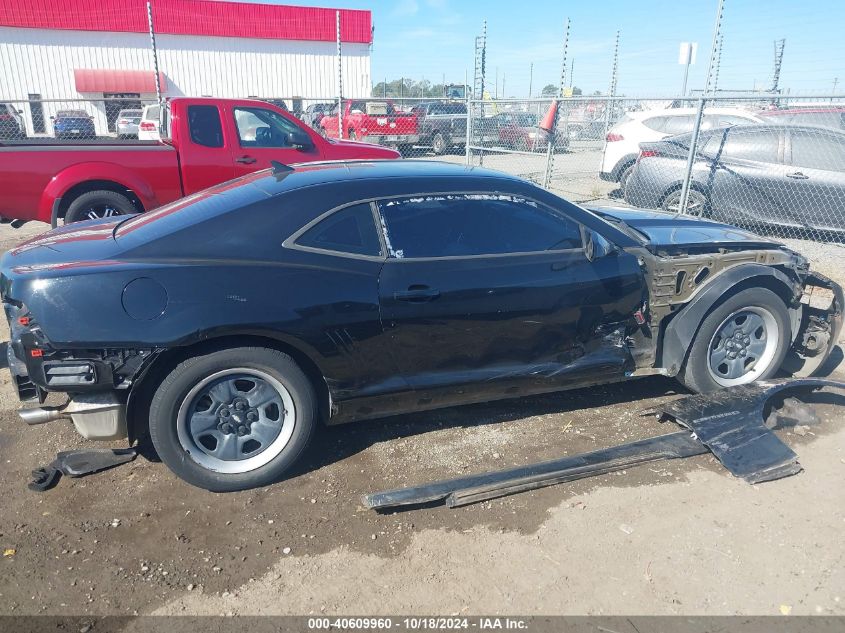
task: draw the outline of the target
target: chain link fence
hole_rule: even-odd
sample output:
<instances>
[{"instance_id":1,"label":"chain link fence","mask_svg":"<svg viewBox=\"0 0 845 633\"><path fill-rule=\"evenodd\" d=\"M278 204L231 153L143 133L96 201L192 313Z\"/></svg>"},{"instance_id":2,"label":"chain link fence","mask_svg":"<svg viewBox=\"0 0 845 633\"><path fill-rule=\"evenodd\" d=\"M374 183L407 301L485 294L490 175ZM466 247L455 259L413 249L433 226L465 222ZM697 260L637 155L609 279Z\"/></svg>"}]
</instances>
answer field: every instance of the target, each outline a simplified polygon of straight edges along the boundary
<instances>
[{"instance_id":1,"label":"chain link fence","mask_svg":"<svg viewBox=\"0 0 845 633\"><path fill-rule=\"evenodd\" d=\"M842 243L845 235L845 101L832 97L795 97L776 93L714 93L656 98L615 96L618 34L610 96L521 99L491 99L484 87L485 37L478 49L473 87L444 83L442 97L408 97L403 78L397 97L395 82L371 85L366 23L357 12L320 13L334 41L313 42L301 50L284 40L244 39L244 49L222 49L200 38L178 35L193 18L190 11L169 4L159 15L166 28L155 40L142 30L122 35L123 48L103 46L88 51L84 64L69 55L83 44L83 31L54 32L52 42L37 42L27 36L26 29L4 28L0 47L0 63L8 79L0 85L0 142L134 143L156 141L167 134L158 97L200 96L261 99L286 111L325 137L375 143L398 148L405 159L431 159L492 168L523 177L583 205L629 205L721 220L767 234ZM135 19L143 27L149 22L145 3L134 2ZM137 89L109 93L111 82L118 80ZM265 20L253 13L248 31L266 27ZM215 33L215 17L206 15L201 29ZM243 72L223 73L220 68L234 65ZM282 20L273 29L294 28ZM251 123L238 121L239 129Z\"/></svg>"}]
</instances>

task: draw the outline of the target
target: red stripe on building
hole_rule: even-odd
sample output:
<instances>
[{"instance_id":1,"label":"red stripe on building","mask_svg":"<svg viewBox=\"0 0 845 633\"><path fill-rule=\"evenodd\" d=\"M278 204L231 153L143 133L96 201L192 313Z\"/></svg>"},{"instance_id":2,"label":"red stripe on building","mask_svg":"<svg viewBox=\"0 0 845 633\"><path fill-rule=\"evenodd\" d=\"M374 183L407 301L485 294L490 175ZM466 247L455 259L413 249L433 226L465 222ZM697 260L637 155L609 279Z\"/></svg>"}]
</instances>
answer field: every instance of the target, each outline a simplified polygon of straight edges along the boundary
<instances>
[{"instance_id":1,"label":"red stripe on building","mask_svg":"<svg viewBox=\"0 0 845 633\"><path fill-rule=\"evenodd\" d=\"M160 34L317 41L336 41L336 9L208 0L152 0L156 33ZM0 26L31 28L90 31L148 33L146 0L123 0L116 2L97 0L13 0L0 3ZM372 43L371 11L341 9L341 41L348 43Z\"/></svg>"}]
</instances>

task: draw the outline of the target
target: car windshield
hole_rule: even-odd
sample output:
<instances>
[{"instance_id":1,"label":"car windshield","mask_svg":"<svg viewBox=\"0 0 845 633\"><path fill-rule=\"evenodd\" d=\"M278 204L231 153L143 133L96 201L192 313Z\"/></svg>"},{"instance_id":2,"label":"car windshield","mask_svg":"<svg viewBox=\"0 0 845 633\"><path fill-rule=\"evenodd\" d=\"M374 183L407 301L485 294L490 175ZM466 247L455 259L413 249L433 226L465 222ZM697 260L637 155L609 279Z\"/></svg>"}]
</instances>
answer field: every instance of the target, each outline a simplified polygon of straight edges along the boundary
<instances>
[{"instance_id":1,"label":"car windshield","mask_svg":"<svg viewBox=\"0 0 845 633\"><path fill-rule=\"evenodd\" d=\"M120 114L121 117L130 118L140 118L142 112L139 110L129 110L125 111L122 111Z\"/></svg>"},{"instance_id":2,"label":"car windshield","mask_svg":"<svg viewBox=\"0 0 845 633\"><path fill-rule=\"evenodd\" d=\"M84 111L72 110L68 110L64 111L58 111L55 118L88 118L88 114Z\"/></svg>"}]
</instances>

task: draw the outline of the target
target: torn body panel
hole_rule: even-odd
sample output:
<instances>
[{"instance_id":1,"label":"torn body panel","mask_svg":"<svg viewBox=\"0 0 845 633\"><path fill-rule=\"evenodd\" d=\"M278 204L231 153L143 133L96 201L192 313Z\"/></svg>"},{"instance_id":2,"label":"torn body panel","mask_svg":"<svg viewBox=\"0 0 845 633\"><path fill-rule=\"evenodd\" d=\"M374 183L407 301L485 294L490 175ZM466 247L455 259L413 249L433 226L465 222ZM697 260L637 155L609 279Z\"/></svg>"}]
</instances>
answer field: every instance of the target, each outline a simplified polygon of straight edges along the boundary
<instances>
[{"instance_id":1,"label":"torn body panel","mask_svg":"<svg viewBox=\"0 0 845 633\"><path fill-rule=\"evenodd\" d=\"M796 454L775 435L764 419L764 411L772 400L789 392L806 392L828 387L845 390L845 383L819 379L785 379L735 387L709 394L689 396L661 406L658 412L689 430L651 437L595 451L519 467L364 495L363 504L371 509L407 508L444 500L450 508L607 473L658 460L684 458L711 452L730 473L750 483L759 483L795 474L802 471Z\"/></svg>"},{"instance_id":2,"label":"torn body panel","mask_svg":"<svg viewBox=\"0 0 845 633\"><path fill-rule=\"evenodd\" d=\"M649 292L648 304L644 312L646 325L636 337L636 353L638 373L647 373L652 369L673 377L680 372L690 346L701 323L714 306L739 289L754 287L765 287L772 290L784 300L790 315L792 346L784 369L799 377L809 376L821 366L831 352L842 326L843 301L841 288L826 277L810 272L806 259L784 248L754 249L748 251L719 249L713 252L682 254L653 253L646 249L631 249L638 252Z\"/></svg>"}]
</instances>

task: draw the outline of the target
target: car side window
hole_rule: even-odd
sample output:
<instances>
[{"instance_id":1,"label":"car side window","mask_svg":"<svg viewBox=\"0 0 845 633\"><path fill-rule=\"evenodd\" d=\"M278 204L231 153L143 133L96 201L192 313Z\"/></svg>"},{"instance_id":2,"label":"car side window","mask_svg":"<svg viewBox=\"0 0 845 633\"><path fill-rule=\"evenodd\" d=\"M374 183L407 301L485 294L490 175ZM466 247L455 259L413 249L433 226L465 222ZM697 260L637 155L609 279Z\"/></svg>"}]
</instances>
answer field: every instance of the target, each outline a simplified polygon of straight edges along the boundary
<instances>
[{"instance_id":1,"label":"car side window","mask_svg":"<svg viewBox=\"0 0 845 633\"><path fill-rule=\"evenodd\" d=\"M298 132L299 128L280 114L271 110L260 108L237 107L233 110L241 147L290 147L288 135L292 132Z\"/></svg>"},{"instance_id":2,"label":"car side window","mask_svg":"<svg viewBox=\"0 0 845 633\"><path fill-rule=\"evenodd\" d=\"M219 111L216 106L208 105L192 105L187 108L188 123L190 138L193 143L207 147L218 148L223 146L223 137L221 120Z\"/></svg>"},{"instance_id":3,"label":"car side window","mask_svg":"<svg viewBox=\"0 0 845 633\"><path fill-rule=\"evenodd\" d=\"M643 125L652 130L658 132L662 132L665 125L668 117L658 116L645 119L642 121Z\"/></svg>"},{"instance_id":4,"label":"car side window","mask_svg":"<svg viewBox=\"0 0 845 633\"><path fill-rule=\"evenodd\" d=\"M778 163L779 134L778 130L754 132L740 128L730 128L722 132L715 132L706 143L705 151L710 155L722 160L727 159L739 159L770 163Z\"/></svg>"},{"instance_id":5,"label":"car side window","mask_svg":"<svg viewBox=\"0 0 845 633\"><path fill-rule=\"evenodd\" d=\"M841 138L822 131L814 131L794 130L791 134L792 165L796 167L829 171L845 171L845 143Z\"/></svg>"},{"instance_id":6,"label":"car side window","mask_svg":"<svg viewBox=\"0 0 845 633\"><path fill-rule=\"evenodd\" d=\"M695 115L683 115L679 116L668 116L663 126L662 132L668 135L674 135L683 134L692 131L694 124Z\"/></svg>"},{"instance_id":7,"label":"car side window","mask_svg":"<svg viewBox=\"0 0 845 633\"><path fill-rule=\"evenodd\" d=\"M580 226L560 213L529 200L507 196L467 195L430 196L388 200L379 203L380 212L384 222L391 255L398 258L418 258L489 255L536 252L553 250L580 249L582 245Z\"/></svg>"},{"instance_id":8,"label":"car side window","mask_svg":"<svg viewBox=\"0 0 845 633\"><path fill-rule=\"evenodd\" d=\"M373 256L378 256L382 254L380 241L374 221L371 207L369 203L361 203L344 208L328 216L306 231L296 241L296 245L351 254Z\"/></svg>"}]
</instances>

